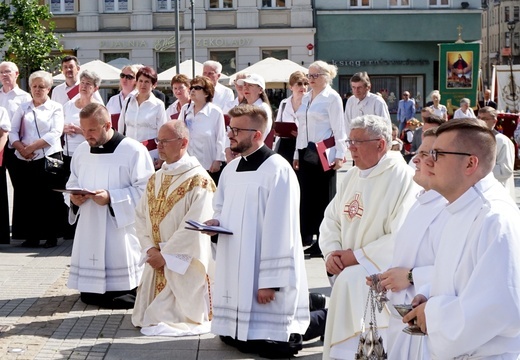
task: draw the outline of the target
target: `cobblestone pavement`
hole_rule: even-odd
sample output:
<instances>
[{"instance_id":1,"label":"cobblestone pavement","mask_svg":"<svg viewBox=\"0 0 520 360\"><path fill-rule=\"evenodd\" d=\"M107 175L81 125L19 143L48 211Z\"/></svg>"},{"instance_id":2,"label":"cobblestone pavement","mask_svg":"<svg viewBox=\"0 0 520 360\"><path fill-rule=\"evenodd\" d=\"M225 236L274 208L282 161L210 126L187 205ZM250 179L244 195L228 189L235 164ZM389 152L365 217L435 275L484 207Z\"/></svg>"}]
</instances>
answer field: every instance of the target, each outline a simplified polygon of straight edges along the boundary
<instances>
[{"instance_id":1,"label":"cobblestone pavement","mask_svg":"<svg viewBox=\"0 0 520 360\"><path fill-rule=\"evenodd\" d=\"M180 338L158 337L144 337L130 322L131 310L107 310L81 303L77 291L66 288L72 241L59 241L59 246L52 249L27 249L19 247L20 241L13 240L11 245L0 245L0 359L30 360L35 359L70 359L79 360L126 359L254 359L221 343L219 339L211 334ZM313 291L330 292L324 273L323 261L319 259L306 260L309 280ZM322 342L308 342L298 356L308 359L321 359Z\"/></svg>"}]
</instances>

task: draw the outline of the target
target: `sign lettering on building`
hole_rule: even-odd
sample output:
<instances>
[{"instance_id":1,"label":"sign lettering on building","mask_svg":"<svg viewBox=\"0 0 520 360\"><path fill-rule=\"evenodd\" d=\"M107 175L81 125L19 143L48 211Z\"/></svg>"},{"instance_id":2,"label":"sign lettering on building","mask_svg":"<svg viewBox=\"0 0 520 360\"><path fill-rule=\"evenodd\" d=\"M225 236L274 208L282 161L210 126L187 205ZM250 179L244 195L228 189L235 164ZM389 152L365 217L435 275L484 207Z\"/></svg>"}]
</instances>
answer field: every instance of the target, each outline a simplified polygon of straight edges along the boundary
<instances>
[{"instance_id":1,"label":"sign lettering on building","mask_svg":"<svg viewBox=\"0 0 520 360\"><path fill-rule=\"evenodd\" d=\"M200 38L196 40L196 46L199 47L236 47L247 46L252 43L252 39L248 38L222 39L224 38Z\"/></svg>"},{"instance_id":2,"label":"sign lettering on building","mask_svg":"<svg viewBox=\"0 0 520 360\"><path fill-rule=\"evenodd\" d=\"M331 60L331 63L339 67L350 67L373 66L395 66L399 65L416 66L429 65L430 61L425 59L418 59L414 60L408 59L397 59L391 60L381 59L367 60L363 59L357 60L352 60L347 59L343 60Z\"/></svg>"},{"instance_id":3,"label":"sign lettering on building","mask_svg":"<svg viewBox=\"0 0 520 360\"><path fill-rule=\"evenodd\" d=\"M146 48L148 45L146 41L144 40L104 40L100 42L100 48L120 49L137 48Z\"/></svg>"}]
</instances>

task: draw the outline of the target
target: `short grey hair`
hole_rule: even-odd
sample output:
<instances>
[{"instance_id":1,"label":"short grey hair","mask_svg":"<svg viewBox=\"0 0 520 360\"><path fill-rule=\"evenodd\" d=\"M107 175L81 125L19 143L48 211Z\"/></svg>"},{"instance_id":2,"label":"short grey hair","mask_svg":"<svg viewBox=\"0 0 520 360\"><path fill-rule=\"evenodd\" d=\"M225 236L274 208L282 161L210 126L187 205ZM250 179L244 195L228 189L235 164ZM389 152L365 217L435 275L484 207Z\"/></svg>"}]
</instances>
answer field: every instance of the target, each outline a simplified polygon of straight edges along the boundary
<instances>
[{"instance_id":1,"label":"short grey hair","mask_svg":"<svg viewBox=\"0 0 520 360\"><path fill-rule=\"evenodd\" d=\"M323 61L319 60L317 60L309 65L309 69L312 68L310 67L319 69L320 74L321 73L325 75L322 75L326 78L328 83L331 84L333 79L336 77L338 68L335 65L329 64Z\"/></svg>"},{"instance_id":2,"label":"short grey hair","mask_svg":"<svg viewBox=\"0 0 520 360\"><path fill-rule=\"evenodd\" d=\"M365 129L369 133L371 137L380 138L385 140L387 148L387 150L391 148L392 134L392 126L391 122L387 119L376 115L362 115L364 116L357 117L353 119L350 126L351 130L356 129Z\"/></svg>"},{"instance_id":3,"label":"short grey hair","mask_svg":"<svg viewBox=\"0 0 520 360\"><path fill-rule=\"evenodd\" d=\"M47 87L47 88L51 88L53 84L53 78L51 73L41 70L39 71L33 72L29 77L29 86L31 86L33 81L36 79L42 79Z\"/></svg>"},{"instance_id":4,"label":"short grey hair","mask_svg":"<svg viewBox=\"0 0 520 360\"><path fill-rule=\"evenodd\" d=\"M81 72L80 77L79 75L80 80L84 78L93 82L95 87L99 87L101 83L101 79L99 75L93 71L85 70Z\"/></svg>"},{"instance_id":5,"label":"short grey hair","mask_svg":"<svg viewBox=\"0 0 520 360\"><path fill-rule=\"evenodd\" d=\"M222 64L216 61L210 60L207 61L203 63L203 67L205 67L207 66L212 68L218 74L220 74L222 71Z\"/></svg>"},{"instance_id":6,"label":"short grey hair","mask_svg":"<svg viewBox=\"0 0 520 360\"><path fill-rule=\"evenodd\" d=\"M0 67L5 66L9 67L9 68L11 71L19 73L19 70L16 64L12 62L8 61L4 61L0 63Z\"/></svg>"},{"instance_id":7,"label":"short grey hair","mask_svg":"<svg viewBox=\"0 0 520 360\"><path fill-rule=\"evenodd\" d=\"M463 103L470 105L471 102L470 99L466 98L463 98L460 100L460 104L464 104Z\"/></svg>"}]
</instances>

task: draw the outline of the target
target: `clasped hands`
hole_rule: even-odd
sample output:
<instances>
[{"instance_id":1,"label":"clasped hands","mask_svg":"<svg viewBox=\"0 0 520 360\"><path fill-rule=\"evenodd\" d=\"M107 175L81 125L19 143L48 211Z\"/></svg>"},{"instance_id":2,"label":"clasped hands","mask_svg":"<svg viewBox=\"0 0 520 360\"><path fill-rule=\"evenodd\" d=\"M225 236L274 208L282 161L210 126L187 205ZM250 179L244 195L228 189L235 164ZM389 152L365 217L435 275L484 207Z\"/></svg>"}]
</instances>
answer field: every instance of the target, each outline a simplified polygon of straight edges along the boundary
<instances>
[{"instance_id":1,"label":"clasped hands","mask_svg":"<svg viewBox=\"0 0 520 360\"><path fill-rule=\"evenodd\" d=\"M77 195L71 194L70 197L70 201L75 205L79 207L84 204L87 200L91 199L97 204L101 206L108 205L110 202L110 195L108 191L106 190L96 190L94 195L89 194L85 195Z\"/></svg>"},{"instance_id":2,"label":"clasped hands","mask_svg":"<svg viewBox=\"0 0 520 360\"><path fill-rule=\"evenodd\" d=\"M65 124L64 127L63 133L66 134L70 135L79 134L83 134L83 132L81 128L74 124L70 123L71 124Z\"/></svg>"},{"instance_id":3,"label":"clasped hands","mask_svg":"<svg viewBox=\"0 0 520 360\"><path fill-rule=\"evenodd\" d=\"M345 250L337 250L330 253L327 258L325 266L327 271L329 274L338 275L344 268L358 264L358 262L355 257L354 252L350 249Z\"/></svg>"}]
</instances>

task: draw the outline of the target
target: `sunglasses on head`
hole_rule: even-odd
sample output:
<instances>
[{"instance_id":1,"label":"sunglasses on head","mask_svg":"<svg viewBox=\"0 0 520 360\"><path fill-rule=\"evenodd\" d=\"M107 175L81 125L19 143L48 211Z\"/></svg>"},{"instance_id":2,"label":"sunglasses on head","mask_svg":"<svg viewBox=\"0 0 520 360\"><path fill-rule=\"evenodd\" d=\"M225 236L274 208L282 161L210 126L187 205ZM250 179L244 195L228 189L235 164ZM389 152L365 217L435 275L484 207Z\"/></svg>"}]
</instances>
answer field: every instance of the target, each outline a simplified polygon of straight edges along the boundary
<instances>
[{"instance_id":1,"label":"sunglasses on head","mask_svg":"<svg viewBox=\"0 0 520 360\"><path fill-rule=\"evenodd\" d=\"M121 73L120 76L121 80L122 79L126 78L128 80L132 80L136 78L133 75Z\"/></svg>"},{"instance_id":2,"label":"sunglasses on head","mask_svg":"<svg viewBox=\"0 0 520 360\"><path fill-rule=\"evenodd\" d=\"M191 86L190 89L191 90L197 90L197 91L205 89L204 88L204 87L196 85L195 86Z\"/></svg>"}]
</instances>

